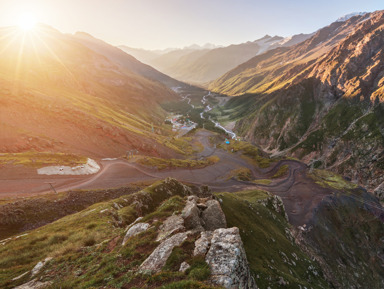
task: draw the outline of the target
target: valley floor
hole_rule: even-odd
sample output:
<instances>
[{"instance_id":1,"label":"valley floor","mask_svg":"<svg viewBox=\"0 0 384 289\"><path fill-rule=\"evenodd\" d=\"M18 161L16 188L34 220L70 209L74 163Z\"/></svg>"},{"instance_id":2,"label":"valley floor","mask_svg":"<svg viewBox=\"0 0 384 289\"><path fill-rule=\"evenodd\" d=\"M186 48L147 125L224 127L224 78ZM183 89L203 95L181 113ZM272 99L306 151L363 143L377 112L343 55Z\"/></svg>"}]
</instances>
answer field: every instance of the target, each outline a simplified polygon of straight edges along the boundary
<instances>
[{"instance_id":1,"label":"valley floor","mask_svg":"<svg viewBox=\"0 0 384 289\"><path fill-rule=\"evenodd\" d=\"M196 154L195 159L201 159L211 156L217 156L220 160L215 164L203 168L195 169L184 168L160 170L142 165L125 159L105 160L100 161L101 169L98 173L92 176L45 176L39 175L33 171L23 171L22 175L15 176L11 179L7 179L7 174L1 176L3 186L0 189L0 195L2 199L51 193L48 182L54 182L54 187L58 192L79 189L100 189L115 188L141 182L149 182L170 177L175 178L183 182L199 185L207 185L213 190L218 192L229 191L236 191L256 188L266 190L282 197L288 215L291 223L296 226L305 224L310 219L312 211L323 198L332 194L332 190L316 184L314 180L308 177L306 173L306 165L294 160L286 160L275 162L268 168L258 168L239 153L235 153L219 148L209 140L216 134L205 130L198 130L194 136L194 140L202 144L204 148L202 152ZM250 180L246 181L231 177L231 172L237 169L248 169L251 173ZM261 180L270 179L282 166L288 166L287 174L272 180L270 184L255 183L251 180Z\"/></svg>"}]
</instances>

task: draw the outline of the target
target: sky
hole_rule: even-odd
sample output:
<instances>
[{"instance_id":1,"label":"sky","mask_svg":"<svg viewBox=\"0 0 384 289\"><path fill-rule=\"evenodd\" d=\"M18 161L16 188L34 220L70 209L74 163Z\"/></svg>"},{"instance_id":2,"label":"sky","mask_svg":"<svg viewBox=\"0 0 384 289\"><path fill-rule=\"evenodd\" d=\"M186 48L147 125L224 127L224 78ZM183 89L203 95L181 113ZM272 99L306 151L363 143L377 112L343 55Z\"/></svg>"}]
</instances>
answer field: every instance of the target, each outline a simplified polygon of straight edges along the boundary
<instances>
[{"instance_id":1,"label":"sky","mask_svg":"<svg viewBox=\"0 0 384 289\"><path fill-rule=\"evenodd\" d=\"M288 36L301 33L310 33L331 23L341 16L353 12L370 12L384 9L384 0L325 0L319 1L297 0L35 0L0 0L0 26L8 26L17 24L21 15L26 13L33 14L37 21L51 26L64 33L74 33L80 30L115 45L126 45L132 47L150 49L163 49L171 47L183 47L193 44L199 44L212 43L218 45L225 45L241 43L258 39L267 34L272 35Z\"/></svg>"}]
</instances>

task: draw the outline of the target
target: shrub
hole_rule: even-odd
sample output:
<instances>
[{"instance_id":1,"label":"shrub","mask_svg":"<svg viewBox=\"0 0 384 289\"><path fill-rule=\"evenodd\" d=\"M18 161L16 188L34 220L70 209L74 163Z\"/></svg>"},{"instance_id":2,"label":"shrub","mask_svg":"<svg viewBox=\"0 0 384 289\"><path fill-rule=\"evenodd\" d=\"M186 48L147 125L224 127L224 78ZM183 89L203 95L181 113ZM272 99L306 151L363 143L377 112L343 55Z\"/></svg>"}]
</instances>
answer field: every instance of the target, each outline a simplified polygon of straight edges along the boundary
<instances>
[{"instance_id":1,"label":"shrub","mask_svg":"<svg viewBox=\"0 0 384 289\"><path fill-rule=\"evenodd\" d=\"M86 247L92 246L96 244L96 240L94 236L93 235L89 235L91 236L88 236L84 239L83 244Z\"/></svg>"},{"instance_id":2,"label":"shrub","mask_svg":"<svg viewBox=\"0 0 384 289\"><path fill-rule=\"evenodd\" d=\"M63 234L57 234L53 236L49 239L49 245L59 244L67 240L68 238L68 236Z\"/></svg>"}]
</instances>

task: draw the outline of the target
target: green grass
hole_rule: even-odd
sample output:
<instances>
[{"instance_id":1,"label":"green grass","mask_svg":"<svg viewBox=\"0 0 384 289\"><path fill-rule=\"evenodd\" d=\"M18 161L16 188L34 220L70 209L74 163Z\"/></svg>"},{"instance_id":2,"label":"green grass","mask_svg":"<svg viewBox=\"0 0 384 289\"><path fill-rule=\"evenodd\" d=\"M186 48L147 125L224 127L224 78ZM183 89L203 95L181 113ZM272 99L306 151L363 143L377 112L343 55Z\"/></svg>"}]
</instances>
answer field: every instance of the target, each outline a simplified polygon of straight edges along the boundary
<instances>
[{"instance_id":1,"label":"green grass","mask_svg":"<svg viewBox=\"0 0 384 289\"><path fill-rule=\"evenodd\" d=\"M257 166L261 168L268 168L271 164L274 161L264 155L257 147L247 142L231 140L229 144L221 144L217 146L219 147L233 153L239 152Z\"/></svg>"},{"instance_id":2,"label":"green grass","mask_svg":"<svg viewBox=\"0 0 384 289\"><path fill-rule=\"evenodd\" d=\"M29 167L39 168L45 166L54 165L71 166L75 166L84 164L87 162L87 158L82 156L78 156L73 154L61 153L37 152L30 151L32 152L14 153L0 153L0 165L3 164L21 165Z\"/></svg>"},{"instance_id":3,"label":"green grass","mask_svg":"<svg viewBox=\"0 0 384 289\"><path fill-rule=\"evenodd\" d=\"M354 189L358 187L358 185L352 183L347 181L341 176L329 171L316 169L307 175L312 178L317 184L323 187L336 189L337 190L345 190Z\"/></svg>"},{"instance_id":4,"label":"green grass","mask_svg":"<svg viewBox=\"0 0 384 289\"><path fill-rule=\"evenodd\" d=\"M289 232L290 226L284 216L285 215L283 207L277 203L278 210L274 209L273 198L265 191L254 190L234 193L217 193L216 196L222 200L221 205L227 219L228 227L237 226L240 230L241 236L247 255L248 261L256 282L259 288L282 288L278 283L281 276L289 282L289 286L313 288L328 288L327 283L322 275L319 265L303 252L301 248L297 246ZM308 270L309 266L313 266L313 270Z\"/></svg>"},{"instance_id":5,"label":"green grass","mask_svg":"<svg viewBox=\"0 0 384 289\"><path fill-rule=\"evenodd\" d=\"M252 173L250 169L243 167L241 168L235 169L230 172L228 176L228 179L233 178L237 179L235 180L246 181L251 181L252 179Z\"/></svg>"},{"instance_id":6,"label":"green grass","mask_svg":"<svg viewBox=\"0 0 384 289\"><path fill-rule=\"evenodd\" d=\"M280 166L280 167L276 173L272 176L273 179L282 177L286 175L287 175L287 174L289 170L289 166L287 165L282 165L284 166Z\"/></svg>"},{"instance_id":7,"label":"green grass","mask_svg":"<svg viewBox=\"0 0 384 289\"><path fill-rule=\"evenodd\" d=\"M37 276L55 283L49 288L58 288L59 284L63 288L84 288L108 286L112 288L119 288L137 278L130 270L137 267L153 250L159 244L155 241L157 234L157 229L163 219L182 209L185 203L183 197L190 193L185 186L173 180L168 180L164 182L158 182L144 190L131 195L126 195L111 201L95 204L83 211L65 217L52 223L29 232L24 236L13 240L0 247L0 288L12 288L29 280L30 274L16 281L10 280L35 267L34 266L40 261L48 257L53 257L52 261L47 264L42 273ZM140 215L145 216L147 221L152 224L152 228L130 239L126 246L121 247L125 225L129 220L133 220ZM176 281L172 278L166 282Z\"/></svg>"},{"instance_id":8,"label":"green grass","mask_svg":"<svg viewBox=\"0 0 384 289\"><path fill-rule=\"evenodd\" d=\"M258 179L260 180L256 180L252 181L253 183L263 185L267 185L271 184L272 181L269 179Z\"/></svg>"}]
</instances>

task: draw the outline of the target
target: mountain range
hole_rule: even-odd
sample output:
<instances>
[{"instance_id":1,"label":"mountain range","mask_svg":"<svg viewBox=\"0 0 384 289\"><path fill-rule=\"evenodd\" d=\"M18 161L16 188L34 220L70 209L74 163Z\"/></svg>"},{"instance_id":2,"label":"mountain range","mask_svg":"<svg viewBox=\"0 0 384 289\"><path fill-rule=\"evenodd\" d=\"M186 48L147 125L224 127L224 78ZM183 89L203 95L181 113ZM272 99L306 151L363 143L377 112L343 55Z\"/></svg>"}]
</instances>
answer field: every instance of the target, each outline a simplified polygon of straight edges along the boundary
<instances>
[{"instance_id":1,"label":"mountain range","mask_svg":"<svg viewBox=\"0 0 384 289\"><path fill-rule=\"evenodd\" d=\"M266 51L279 47L288 47L303 41L311 36L311 34L300 34L285 38L278 36L273 36L265 35L264 37L254 41L250 41L245 43L223 47L213 48L209 47L197 48L193 46L171 51L158 56L153 56L149 58L134 50L125 47L121 47L122 49L136 57L140 60L145 62L172 77L188 83L201 84L214 80L231 69L257 55L261 54Z\"/></svg>"},{"instance_id":2,"label":"mountain range","mask_svg":"<svg viewBox=\"0 0 384 289\"><path fill-rule=\"evenodd\" d=\"M384 20L383 11L352 16L343 22L338 21L317 31L315 35L301 43L289 48L279 48L255 57L237 67L211 83L208 88L218 93L238 96L231 99L222 111L232 120L236 120L236 130L247 139L260 145L266 150L276 155L288 155L298 157L317 167L331 169L367 186L372 190L383 182L383 125L383 46L384 42L383 29Z\"/></svg>"}]
</instances>

